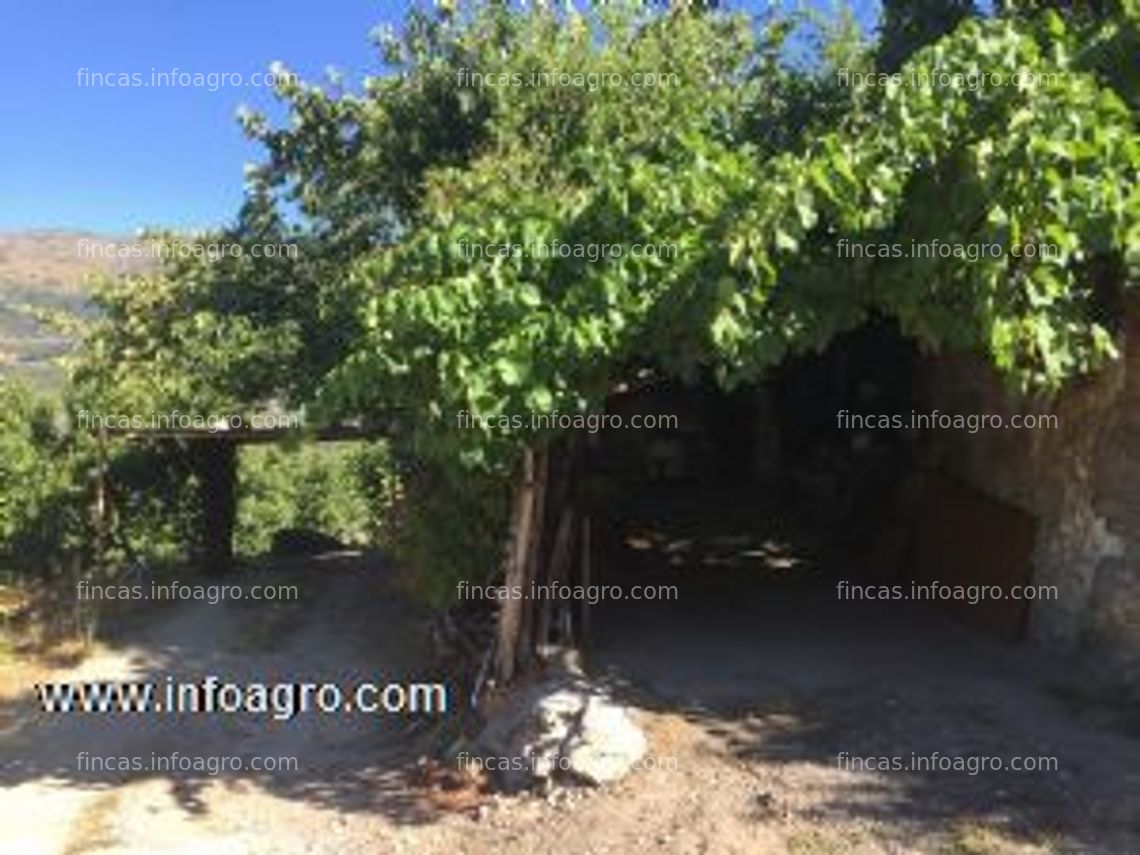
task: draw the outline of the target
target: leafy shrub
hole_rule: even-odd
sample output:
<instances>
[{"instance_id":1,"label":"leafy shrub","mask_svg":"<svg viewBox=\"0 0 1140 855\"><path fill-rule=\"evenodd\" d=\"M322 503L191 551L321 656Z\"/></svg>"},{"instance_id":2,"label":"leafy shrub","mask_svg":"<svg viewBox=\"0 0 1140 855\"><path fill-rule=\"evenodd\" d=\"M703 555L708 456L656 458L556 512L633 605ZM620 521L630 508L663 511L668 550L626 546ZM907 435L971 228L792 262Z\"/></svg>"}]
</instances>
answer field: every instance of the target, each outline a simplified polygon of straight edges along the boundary
<instances>
[{"instance_id":1,"label":"leafy shrub","mask_svg":"<svg viewBox=\"0 0 1140 855\"><path fill-rule=\"evenodd\" d=\"M457 468L421 460L414 466L405 467L401 488L404 492L388 513L392 549L401 564L411 570L417 593L433 606L446 605L454 599L457 581L487 579L500 567L508 517L510 486L501 479L482 471Z\"/></svg>"},{"instance_id":2,"label":"leafy shrub","mask_svg":"<svg viewBox=\"0 0 1140 855\"><path fill-rule=\"evenodd\" d=\"M67 554L80 548L87 540L89 520L87 515L88 499L83 476L91 459L80 444L60 430L55 410L47 400L36 396L20 384L0 378L0 567L10 575L25 577L31 575L47 576L62 567Z\"/></svg>"}]
</instances>

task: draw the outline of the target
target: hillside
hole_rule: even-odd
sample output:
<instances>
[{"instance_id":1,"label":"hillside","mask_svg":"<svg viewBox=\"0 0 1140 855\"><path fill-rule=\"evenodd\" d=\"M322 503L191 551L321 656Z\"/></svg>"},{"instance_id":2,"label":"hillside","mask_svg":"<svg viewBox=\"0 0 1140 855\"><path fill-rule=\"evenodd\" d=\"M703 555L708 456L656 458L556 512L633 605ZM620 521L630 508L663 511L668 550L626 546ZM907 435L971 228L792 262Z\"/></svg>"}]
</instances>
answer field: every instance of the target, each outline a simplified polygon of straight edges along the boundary
<instances>
[{"instance_id":1,"label":"hillside","mask_svg":"<svg viewBox=\"0 0 1140 855\"><path fill-rule=\"evenodd\" d=\"M114 249L106 250L108 243L122 246L134 243L120 238L87 232L56 230L31 230L0 233L0 374L18 375L38 386L52 386L58 379L58 369L51 360L67 350L70 342L34 318L34 310L63 310L82 314L89 310L87 298L91 277L101 273L121 274L144 269L151 263L146 258L120 258Z\"/></svg>"}]
</instances>

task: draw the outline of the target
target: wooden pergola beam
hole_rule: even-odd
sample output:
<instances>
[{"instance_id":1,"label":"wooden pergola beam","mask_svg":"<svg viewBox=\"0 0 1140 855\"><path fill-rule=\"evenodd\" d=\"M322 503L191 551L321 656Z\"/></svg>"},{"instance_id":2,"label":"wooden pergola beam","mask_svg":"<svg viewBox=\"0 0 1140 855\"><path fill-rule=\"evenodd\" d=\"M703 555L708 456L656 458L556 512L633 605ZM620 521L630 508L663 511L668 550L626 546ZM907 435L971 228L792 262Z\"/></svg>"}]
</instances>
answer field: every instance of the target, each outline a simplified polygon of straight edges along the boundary
<instances>
[{"instance_id":1,"label":"wooden pergola beam","mask_svg":"<svg viewBox=\"0 0 1140 855\"><path fill-rule=\"evenodd\" d=\"M292 440L326 442L375 440L391 436L391 428L364 428L348 426L333 426L319 429L301 431L293 428L233 429L211 431L207 429L139 429L106 427L96 432L109 439L119 439L131 441L160 440L210 441L237 444L268 443Z\"/></svg>"}]
</instances>

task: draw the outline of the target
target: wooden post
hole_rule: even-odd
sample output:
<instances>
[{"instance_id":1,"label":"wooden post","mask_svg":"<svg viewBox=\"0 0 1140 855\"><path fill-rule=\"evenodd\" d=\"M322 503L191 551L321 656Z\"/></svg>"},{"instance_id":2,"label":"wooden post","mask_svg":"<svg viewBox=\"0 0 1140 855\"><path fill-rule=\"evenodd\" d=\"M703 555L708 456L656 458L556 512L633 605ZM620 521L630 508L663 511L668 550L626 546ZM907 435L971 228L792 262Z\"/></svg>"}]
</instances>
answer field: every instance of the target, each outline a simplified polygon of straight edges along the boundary
<instances>
[{"instance_id":1,"label":"wooden post","mask_svg":"<svg viewBox=\"0 0 1140 855\"><path fill-rule=\"evenodd\" d=\"M533 450L527 449L524 453L522 480L516 489L511 521L511 535L505 558L506 563L504 584L510 589L515 585L521 586L525 583L526 563L533 524L535 464ZM499 617L499 634L497 671L500 682L505 684L513 678L517 660L524 601L509 598L503 601Z\"/></svg>"},{"instance_id":2,"label":"wooden post","mask_svg":"<svg viewBox=\"0 0 1140 855\"><path fill-rule=\"evenodd\" d=\"M521 583L523 596L521 604L518 636L521 642L516 652L516 662L524 671L533 664L535 650L536 602L529 598L534 585L543 576L545 569L544 543L545 539L548 484L550 467L548 449L539 449L535 455L535 474L533 494L532 526L530 531Z\"/></svg>"},{"instance_id":3,"label":"wooden post","mask_svg":"<svg viewBox=\"0 0 1140 855\"><path fill-rule=\"evenodd\" d=\"M563 581L566 576L566 568L570 565L574 516L574 510L568 505L564 505L552 546L548 572L542 583L555 583ZM539 645L547 644L549 638L552 613L556 605L550 598L546 597L535 604L538 620L534 640ZM564 608L572 608L572 604L557 605L557 607Z\"/></svg>"},{"instance_id":4,"label":"wooden post","mask_svg":"<svg viewBox=\"0 0 1140 855\"><path fill-rule=\"evenodd\" d=\"M575 603L554 603L548 598L532 599L532 585L569 580L575 569L574 549L581 512L576 491L577 479L575 446L571 443L561 457L548 448L525 450L522 481L516 489L511 518L511 532L505 552L504 583L508 590L521 590L523 597L503 600L499 614L496 672L500 684L509 682L517 672L532 666L538 649L548 642L555 613L569 624L569 637L562 639L569 644L576 644L574 621ZM589 548L588 526L580 548ZM583 567L588 579L590 561L586 557Z\"/></svg>"},{"instance_id":5,"label":"wooden post","mask_svg":"<svg viewBox=\"0 0 1140 855\"><path fill-rule=\"evenodd\" d=\"M233 561L233 534L236 517L236 448L231 442L216 440L195 440L195 456L200 484L200 496L202 509L201 556L204 571L210 575L224 575L231 569Z\"/></svg>"},{"instance_id":6,"label":"wooden post","mask_svg":"<svg viewBox=\"0 0 1140 855\"><path fill-rule=\"evenodd\" d=\"M587 590L591 582L591 532L590 517L587 512L582 519L581 542L580 546L581 556L581 583ZM582 603L578 642L578 646L584 659L586 657L589 640L590 618L590 604L587 597Z\"/></svg>"}]
</instances>

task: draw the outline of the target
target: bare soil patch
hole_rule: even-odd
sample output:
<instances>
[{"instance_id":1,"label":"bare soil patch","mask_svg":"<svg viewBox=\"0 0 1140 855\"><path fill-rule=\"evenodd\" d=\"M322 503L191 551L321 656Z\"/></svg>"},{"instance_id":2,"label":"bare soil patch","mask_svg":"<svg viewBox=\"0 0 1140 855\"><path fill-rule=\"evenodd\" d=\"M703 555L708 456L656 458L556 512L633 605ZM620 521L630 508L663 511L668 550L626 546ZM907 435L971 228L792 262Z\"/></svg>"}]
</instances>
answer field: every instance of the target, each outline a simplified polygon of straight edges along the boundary
<instances>
[{"instance_id":1,"label":"bare soil patch","mask_svg":"<svg viewBox=\"0 0 1140 855\"><path fill-rule=\"evenodd\" d=\"M510 797L446 790L420 761L433 734L412 720L358 716L314 716L270 723L242 716L45 716L27 695L0 704L4 715L19 722L0 737L0 851L34 855L86 853L501 853L511 855L653 852L710 853L1038 855L1042 853L1140 853L1140 741L1114 718L1084 719L1050 689L1049 676L1021 652L979 640L925 613L838 615L821 592L776 588L744 609L694 597L671 608L620 605L600 613L592 667L632 708L650 738L650 763L613 786ZM303 593L302 606L261 612L255 603L185 603L163 610L74 667L55 671L54 680L221 676L235 680L422 678L430 675L425 614L397 591L382 560L343 557L293 568ZM1056 774L1031 776L857 772L836 767L835 756L931 752L1056 755L1062 764ZM298 772L84 774L75 768L81 750L101 755L296 756Z\"/></svg>"}]
</instances>

